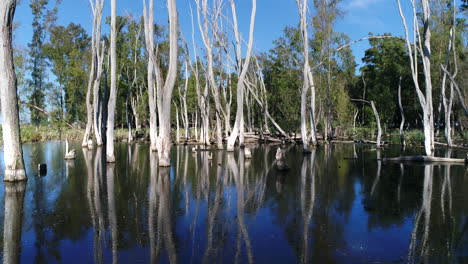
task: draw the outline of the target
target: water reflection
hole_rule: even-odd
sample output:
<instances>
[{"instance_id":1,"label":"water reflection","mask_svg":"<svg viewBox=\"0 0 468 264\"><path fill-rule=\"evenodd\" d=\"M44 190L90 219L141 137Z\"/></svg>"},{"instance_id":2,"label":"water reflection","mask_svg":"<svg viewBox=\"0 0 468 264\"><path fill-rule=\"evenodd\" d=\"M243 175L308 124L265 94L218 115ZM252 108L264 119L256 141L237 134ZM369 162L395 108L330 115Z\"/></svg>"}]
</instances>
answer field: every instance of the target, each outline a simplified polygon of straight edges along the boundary
<instances>
[{"instance_id":1,"label":"water reflection","mask_svg":"<svg viewBox=\"0 0 468 264\"><path fill-rule=\"evenodd\" d=\"M150 197L149 206L149 225L150 239L151 263L161 262L160 258L167 258L170 263L177 263L177 256L173 231L173 220L171 206L170 168L166 167L158 167L157 162L157 154L153 152L150 152L150 186L149 193Z\"/></svg>"},{"instance_id":2,"label":"water reflection","mask_svg":"<svg viewBox=\"0 0 468 264\"><path fill-rule=\"evenodd\" d=\"M26 183L25 182L13 183L5 182L5 200L4 207L5 205L3 232L3 263L13 264L16 263L20 263L21 239L23 220L23 207Z\"/></svg>"},{"instance_id":3,"label":"water reflection","mask_svg":"<svg viewBox=\"0 0 468 264\"><path fill-rule=\"evenodd\" d=\"M400 150L398 146L376 150L369 146L325 144L304 156L300 147L290 146L284 149L289 171L277 171L274 157L279 146L248 146L252 151L252 159L246 159L243 151L228 153L219 150L191 152L191 147L174 146L171 158L174 162L171 168L159 168L157 154L143 144L116 144L116 164L106 164L101 148L80 152L74 162L66 163L61 155L54 153L62 145L53 143L24 146L26 155L34 152L35 156L28 161L31 171L35 162L45 162L49 168L47 177L31 177L24 192L11 192L6 186L4 196L3 262L44 262L125 263L132 262L155 263L254 263L309 263L313 261L324 263L400 262L407 263L464 263L468 255L468 227L467 220L468 180L464 166L401 164L381 164L379 157L397 156ZM464 156L463 152L438 150L440 154L455 157ZM417 154L419 150L408 147L407 154Z\"/></svg>"},{"instance_id":4,"label":"water reflection","mask_svg":"<svg viewBox=\"0 0 468 264\"><path fill-rule=\"evenodd\" d=\"M301 189L300 193L302 220L303 225L302 229L303 235L302 247L301 260L300 258L301 263L309 263L309 229L315 203L315 173L314 173L316 149L313 149L310 155L304 157L302 162L301 175ZM308 167L310 168L308 171Z\"/></svg>"}]
</instances>

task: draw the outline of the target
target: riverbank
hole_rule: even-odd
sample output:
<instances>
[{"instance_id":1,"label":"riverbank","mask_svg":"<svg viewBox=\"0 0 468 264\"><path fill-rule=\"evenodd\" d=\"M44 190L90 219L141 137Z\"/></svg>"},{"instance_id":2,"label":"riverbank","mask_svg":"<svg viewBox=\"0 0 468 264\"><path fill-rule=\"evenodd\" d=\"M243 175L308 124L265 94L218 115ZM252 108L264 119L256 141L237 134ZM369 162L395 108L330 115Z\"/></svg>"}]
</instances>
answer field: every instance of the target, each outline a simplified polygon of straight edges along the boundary
<instances>
[{"instance_id":1,"label":"riverbank","mask_svg":"<svg viewBox=\"0 0 468 264\"><path fill-rule=\"evenodd\" d=\"M73 129L66 127L59 128L52 126L41 126L37 127L30 125L21 125L21 137L22 143L41 142L53 140L63 140L65 139L81 141L84 134L84 129ZM375 129L364 127L359 127L353 130L348 128L345 133L340 133L335 140L342 141L360 141L365 140L372 141L376 140L376 133ZM421 130L410 130L405 132L405 140L408 145L422 146L424 141L424 136ZM382 138L383 141L389 144L400 144L399 130L388 130L383 133ZM456 133L453 137L454 144L460 146L468 147L468 132L464 132L464 134ZM128 141L128 129L115 129L115 141ZM447 143L442 134L435 138L438 145ZM145 130L143 135L140 135L140 139L148 138ZM2 140L0 132L0 143Z\"/></svg>"}]
</instances>

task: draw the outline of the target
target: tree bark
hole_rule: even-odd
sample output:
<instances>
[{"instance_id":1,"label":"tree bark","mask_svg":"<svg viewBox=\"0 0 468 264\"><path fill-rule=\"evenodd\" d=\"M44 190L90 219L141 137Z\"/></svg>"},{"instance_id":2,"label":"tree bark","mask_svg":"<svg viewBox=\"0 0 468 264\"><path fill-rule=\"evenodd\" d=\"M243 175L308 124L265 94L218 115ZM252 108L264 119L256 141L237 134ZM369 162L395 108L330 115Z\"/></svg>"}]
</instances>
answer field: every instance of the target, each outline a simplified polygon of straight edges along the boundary
<instances>
[{"instance_id":1,"label":"tree bark","mask_svg":"<svg viewBox=\"0 0 468 264\"><path fill-rule=\"evenodd\" d=\"M236 140L239 135L240 137L239 142L242 147L244 143L244 115L243 110L244 86L244 82L246 77L247 71L249 67L253 43L253 36L255 23L256 7L256 0L252 0L252 8L250 24L249 37L249 42L248 42L246 54L243 65L242 62L241 43L239 35L235 4L233 0L230 0L233 19L234 32L236 39L236 52L238 64L238 70L241 71L238 79L237 88L237 107L235 123L230 135L227 141L227 151L234 151L234 145Z\"/></svg>"},{"instance_id":2,"label":"tree bark","mask_svg":"<svg viewBox=\"0 0 468 264\"><path fill-rule=\"evenodd\" d=\"M114 124L115 112L117 96L117 83L116 69L117 65L116 56L116 33L117 35L116 26L116 0L111 0L111 29L110 36L111 34L110 45L110 56L111 80L110 95L108 105L107 127L106 140L106 161L110 163L115 163L114 146Z\"/></svg>"},{"instance_id":3,"label":"tree bark","mask_svg":"<svg viewBox=\"0 0 468 264\"><path fill-rule=\"evenodd\" d=\"M315 89L314 85L312 72L310 68L309 61L309 47L307 14L308 4L307 0L296 0L300 16L300 23L303 45L303 54L304 58L303 71L303 84L301 92L301 136L303 144L303 152L310 152L309 142L312 141L312 145L317 145L317 139L315 127ZM311 130L310 133L310 139L308 135L309 134L307 126L307 96L310 88L311 92L310 109L309 113Z\"/></svg>"},{"instance_id":4,"label":"tree bark","mask_svg":"<svg viewBox=\"0 0 468 264\"><path fill-rule=\"evenodd\" d=\"M4 161L5 165L5 172L4 181L17 181L26 180L27 176L25 172L21 142L19 121L18 102L16 79L13 62L12 37L13 20L16 6L16 0L4 0L0 2L0 88L2 123Z\"/></svg>"},{"instance_id":5,"label":"tree bark","mask_svg":"<svg viewBox=\"0 0 468 264\"><path fill-rule=\"evenodd\" d=\"M157 144L159 156L159 166L166 167L170 166L170 157L169 157L171 145L170 128L171 130L171 102L174 85L177 77L178 47L178 17L176 5L176 0L168 0L167 5L169 20L169 64L166 79L160 95L160 100L158 100L159 128L160 129Z\"/></svg>"},{"instance_id":6,"label":"tree bark","mask_svg":"<svg viewBox=\"0 0 468 264\"><path fill-rule=\"evenodd\" d=\"M378 132L377 133L377 147L378 149L381 145L381 139L382 131L381 127L380 120L378 113L378 112L373 101L370 101L371 106L377 123Z\"/></svg>"},{"instance_id":7,"label":"tree bark","mask_svg":"<svg viewBox=\"0 0 468 264\"><path fill-rule=\"evenodd\" d=\"M102 146L102 140L100 132L101 127L98 125L99 101L99 92L100 80L102 73L104 46L104 42L102 45L102 51L100 51L101 27L102 11L104 3L104 0L90 0L93 16L92 36L91 47L92 51L91 64L91 68L89 74L88 87L86 95L87 119L85 134L83 138L82 147L88 147L88 141L92 138L93 128L94 130L94 135L99 146Z\"/></svg>"},{"instance_id":8,"label":"tree bark","mask_svg":"<svg viewBox=\"0 0 468 264\"><path fill-rule=\"evenodd\" d=\"M223 141L221 119L221 102L219 92L219 86L216 82L214 74L213 65L213 40L209 36L209 25L210 23L214 29L213 25L217 23L217 18L220 11L215 9L213 12L214 18L212 21L208 21L208 13L207 9L208 1L206 0L202 0L202 7L200 7L199 0L196 0L197 8L197 14L198 22L203 42L206 50L207 60L207 75L213 96L215 104L216 134L216 144L218 149L223 149ZM203 15L203 26L201 19L200 14L200 10ZM217 6L214 8L221 8L221 6Z\"/></svg>"},{"instance_id":9,"label":"tree bark","mask_svg":"<svg viewBox=\"0 0 468 264\"><path fill-rule=\"evenodd\" d=\"M148 56L147 73L148 95L148 101L150 118L149 121L150 147L151 151L157 151L157 131L156 124L157 120L156 105L156 95L154 79L155 75L154 70L155 70L156 60L154 52L154 5L153 0L149 0L149 11L147 11L146 2L144 2L144 14L143 18L144 18L145 39L146 49Z\"/></svg>"},{"instance_id":10,"label":"tree bark","mask_svg":"<svg viewBox=\"0 0 468 264\"><path fill-rule=\"evenodd\" d=\"M413 15L413 29L414 43L411 44L405 17L402 10L400 0L397 0L400 16L402 20L404 28L406 45L408 49L408 54L410 58L410 63L413 81L416 91L423 113L423 118L424 144L426 155L433 156L434 152L434 123L432 99L431 65L430 59L431 55L430 42L431 38L431 34L429 22L430 14L430 6L428 0L421 0L422 8L422 13L423 33L421 37L417 14L415 0L411 0ZM422 58L423 70L424 75L425 93L420 89L418 77L418 58L419 54Z\"/></svg>"},{"instance_id":11,"label":"tree bark","mask_svg":"<svg viewBox=\"0 0 468 264\"><path fill-rule=\"evenodd\" d=\"M406 142L405 140L404 133L403 128L404 130L405 119L403 107L401 97L401 82L402 78L400 75L399 79L398 92L398 99L399 109L401 116L401 121L399 131L400 137L400 141L402 146L406 146Z\"/></svg>"}]
</instances>

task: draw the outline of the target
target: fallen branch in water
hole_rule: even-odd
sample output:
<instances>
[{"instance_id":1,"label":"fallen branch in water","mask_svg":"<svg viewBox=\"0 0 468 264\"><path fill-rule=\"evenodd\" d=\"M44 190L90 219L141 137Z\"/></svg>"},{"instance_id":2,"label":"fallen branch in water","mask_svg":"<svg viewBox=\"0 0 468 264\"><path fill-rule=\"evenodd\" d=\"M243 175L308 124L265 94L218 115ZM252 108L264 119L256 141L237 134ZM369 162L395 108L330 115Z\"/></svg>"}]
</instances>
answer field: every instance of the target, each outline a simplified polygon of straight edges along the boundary
<instances>
[{"instance_id":1,"label":"fallen branch in water","mask_svg":"<svg viewBox=\"0 0 468 264\"><path fill-rule=\"evenodd\" d=\"M386 158L381 159L385 162L425 162L430 163L434 162L447 163L462 163L467 164L468 162L468 157L464 159L448 158L439 157L419 156L399 156L401 157L387 158Z\"/></svg>"}]
</instances>

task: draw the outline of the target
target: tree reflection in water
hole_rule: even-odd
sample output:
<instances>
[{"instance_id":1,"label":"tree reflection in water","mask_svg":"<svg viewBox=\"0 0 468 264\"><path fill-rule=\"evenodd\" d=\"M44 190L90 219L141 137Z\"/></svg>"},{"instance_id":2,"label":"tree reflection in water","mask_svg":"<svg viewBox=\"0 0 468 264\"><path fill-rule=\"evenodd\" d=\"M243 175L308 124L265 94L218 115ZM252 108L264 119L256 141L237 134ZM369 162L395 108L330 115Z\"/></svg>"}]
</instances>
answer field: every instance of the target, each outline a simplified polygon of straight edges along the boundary
<instances>
[{"instance_id":1,"label":"tree reflection in water","mask_svg":"<svg viewBox=\"0 0 468 264\"><path fill-rule=\"evenodd\" d=\"M246 188L248 191L248 182L245 176L244 171L244 155L243 151L239 151L239 160L237 164L233 153L227 153L227 166L229 169L234 180L236 186L237 204L237 220L238 224L236 248L236 252L235 256L234 263L238 263L241 252L241 240L243 240L246 248L248 260L249 263L253 263L253 258L251 246L249 237L247 229L244 222L245 196Z\"/></svg>"},{"instance_id":2,"label":"tree reflection in water","mask_svg":"<svg viewBox=\"0 0 468 264\"><path fill-rule=\"evenodd\" d=\"M3 263L8 264L13 264L20 263L21 239L23 220L23 208L26 184L26 182L22 182L12 183L8 182L4 182L4 190L5 196L4 209L5 207L4 215L3 246Z\"/></svg>"},{"instance_id":3,"label":"tree reflection in water","mask_svg":"<svg viewBox=\"0 0 468 264\"><path fill-rule=\"evenodd\" d=\"M300 259L301 263L309 263L309 228L312 216L315 203L315 163L316 149L314 148L310 155L304 156L302 163L301 172L300 200L302 217L303 229L302 231L303 233L302 250ZM310 168L308 174L308 167Z\"/></svg>"},{"instance_id":4,"label":"tree reflection in water","mask_svg":"<svg viewBox=\"0 0 468 264\"><path fill-rule=\"evenodd\" d=\"M370 146L325 144L308 155L303 154L300 147L290 146L286 154L289 172L278 172L273 165L276 146L261 145L252 149L252 159L245 159L242 148L233 153L200 151L192 154L191 147L176 146L172 154L174 163L171 169L158 169L157 153L150 152L147 146L135 144L116 144L116 165L105 164L101 148L91 151L84 149L73 164L64 162L62 154L49 153L40 149L55 151L51 142L35 147L26 145L26 153L33 151L36 156L28 165L46 160L49 168L47 177L31 177L27 184L29 192L15 194L5 187L5 198L3 259L5 263L26 262L67 262L79 260L85 263L109 263L138 261L172 263L203 263L300 262L340 263L357 262L463 263L467 255L468 225L466 218L466 191L468 183L465 167L453 165L381 164L374 156L390 157L401 150L390 147L376 151ZM445 156L459 157L461 152L454 150ZM48 162L57 156L61 161ZM408 153L419 151L409 148ZM207 158L211 152L213 159Z\"/></svg>"},{"instance_id":5,"label":"tree reflection in water","mask_svg":"<svg viewBox=\"0 0 468 264\"><path fill-rule=\"evenodd\" d=\"M419 258L423 257L425 263L429 262L427 258L429 248L428 245L428 240L430 228L431 211L431 207L433 187L433 165L424 165L424 180L422 200L422 205L420 209L416 214L413 230L411 234L411 238L408 257L408 262L413 263L420 262ZM419 230L421 224L422 231Z\"/></svg>"},{"instance_id":6,"label":"tree reflection in water","mask_svg":"<svg viewBox=\"0 0 468 264\"><path fill-rule=\"evenodd\" d=\"M177 263L177 254L175 246L175 238L173 232L173 212L171 208L171 197L170 168L166 167L158 167L157 158L157 154L151 151L150 154L150 187L149 194L150 196L149 207L150 205L148 218L150 237L151 263L161 262L160 257L162 257L161 250L164 243L164 248L167 254L168 261L171 263Z\"/></svg>"}]
</instances>

